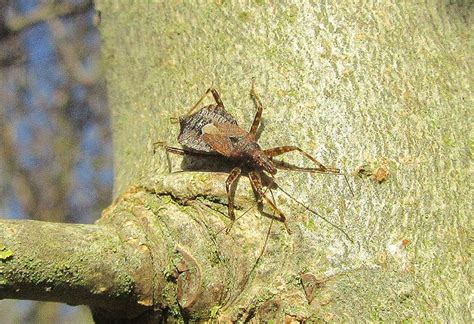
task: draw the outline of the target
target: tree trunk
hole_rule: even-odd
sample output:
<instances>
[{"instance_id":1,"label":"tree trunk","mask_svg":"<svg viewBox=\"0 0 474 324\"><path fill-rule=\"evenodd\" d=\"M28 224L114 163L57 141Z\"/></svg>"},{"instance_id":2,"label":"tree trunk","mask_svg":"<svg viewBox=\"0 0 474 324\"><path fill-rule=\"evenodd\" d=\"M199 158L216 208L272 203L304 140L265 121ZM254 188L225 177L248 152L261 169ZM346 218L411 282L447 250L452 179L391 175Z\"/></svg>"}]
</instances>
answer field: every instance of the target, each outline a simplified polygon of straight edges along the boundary
<instances>
[{"instance_id":1,"label":"tree trunk","mask_svg":"<svg viewBox=\"0 0 474 324\"><path fill-rule=\"evenodd\" d=\"M338 166L350 174L350 183L356 193L352 198L341 177L279 172L275 179L281 187L343 228L354 242L349 241L339 230L308 213L276 190L277 202L288 218L293 234L289 236L279 222L273 225L265 253L255 266L270 220L256 211L239 219L229 235L215 233L219 227L207 219L217 209L226 215L226 201L223 189L225 178L214 173L183 173L179 181L188 182L194 192L186 198L186 205L195 205L194 210L173 199L160 208L169 208L171 213L190 213L194 225L215 240L232 240L235 248L249 247L237 255L246 260L225 277L233 284L242 286L238 296L209 302L207 316L228 319L293 317L344 320L400 320L413 318L427 320L468 319L468 218L472 211L468 183L472 105L470 88L472 84L472 4L429 2L425 4L405 3L360 4L347 1L283 4L237 1L182 2L156 1L129 5L103 0L98 2L102 15L105 61L113 116L116 156L116 194L137 183L152 184L167 173L168 163L163 151L153 154L153 142L160 141L176 146L179 127L169 119L185 114L210 85L219 90L227 109L244 128L249 128L256 110L248 94L253 76L264 106L264 128L260 140L262 147L296 145L316 156L323 164ZM172 170L212 168L213 162L198 160L171 155ZM255 198L239 185L235 195L243 200L242 208L253 205ZM301 275L314 280L309 304L302 286ZM219 242L194 255L219 255L223 250ZM183 234L176 244L192 250L196 240ZM307 166L309 162L294 153L285 160ZM240 279L252 267L254 271L247 282ZM216 257L215 262L236 262L231 259L223 260ZM226 224L226 216L216 215Z\"/></svg>"},{"instance_id":2,"label":"tree trunk","mask_svg":"<svg viewBox=\"0 0 474 324\"><path fill-rule=\"evenodd\" d=\"M148 320L171 317L199 320L271 320L398 321L410 319L436 321L469 320L469 217L472 213L469 185L472 112L471 25L470 4L414 3L355 4L351 2L280 4L236 2L138 2L131 4L98 0L105 49L104 53L113 119L116 160L116 201L104 214L99 224L123 230L127 241L149 253L153 278L143 280L153 286L148 306ZM169 119L185 114L210 85L219 90L227 108L243 128L249 128L256 110L248 94L253 77L264 106L263 129L259 142L265 148L294 144L318 158L324 165L340 167L347 172L353 196L342 177L281 171L275 176L279 187L273 191L278 207L286 214L292 234L287 234L281 223L273 222L266 205L261 212L255 207L255 198L246 178L241 180L236 191L237 216L242 215L227 235L224 230L229 224L223 170L231 170L233 163L218 165L214 160L168 155L159 150L154 154L153 143L160 140L176 147L179 127ZM311 162L294 153L283 160L308 167ZM315 216L286 195L283 189L322 216ZM168 167L186 172L169 174Z\"/></svg>"}]
</instances>

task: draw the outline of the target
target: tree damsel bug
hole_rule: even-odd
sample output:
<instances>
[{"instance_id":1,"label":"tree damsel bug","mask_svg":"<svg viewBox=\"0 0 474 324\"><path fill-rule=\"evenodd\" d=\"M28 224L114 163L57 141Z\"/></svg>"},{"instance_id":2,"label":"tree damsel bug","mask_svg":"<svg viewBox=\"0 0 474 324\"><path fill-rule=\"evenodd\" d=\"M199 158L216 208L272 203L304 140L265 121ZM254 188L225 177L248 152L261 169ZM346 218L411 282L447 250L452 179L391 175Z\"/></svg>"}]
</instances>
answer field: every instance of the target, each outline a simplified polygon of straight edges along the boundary
<instances>
[{"instance_id":1,"label":"tree damsel bug","mask_svg":"<svg viewBox=\"0 0 474 324\"><path fill-rule=\"evenodd\" d=\"M326 167L312 156L296 146L281 146L265 150L260 147L256 139L257 130L260 124L263 108L262 104L255 91L254 81L250 94L257 107L257 111L250 129L248 132L238 126L237 121L225 110L224 105L217 90L210 87L185 116L179 117L180 129L178 140L183 148L167 146L162 142L155 143L165 148L168 152L181 155L206 156L219 156L223 157L235 164L226 181L226 189L228 200L228 215L232 222L227 230L229 230L236 219L234 208L234 186L243 169L248 171L248 176L253 189L260 201L265 201L278 216L274 218L283 223L288 233L291 233L285 216L279 209L274 202L267 197L266 192L274 183L274 176L278 169L316 173L325 173L339 175L343 175L352 195L352 191L345 175L338 168ZM315 168L300 167L272 159L275 157L293 151L297 151L315 164ZM348 239L352 241L342 229L300 202L279 187L289 197L308 211L320 217L343 232ZM210 92L213 96L215 103L204 107L195 112L196 109ZM264 191L262 183L262 176L266 172L271 178L271 183Z\"/></svg>"}]
</instances>

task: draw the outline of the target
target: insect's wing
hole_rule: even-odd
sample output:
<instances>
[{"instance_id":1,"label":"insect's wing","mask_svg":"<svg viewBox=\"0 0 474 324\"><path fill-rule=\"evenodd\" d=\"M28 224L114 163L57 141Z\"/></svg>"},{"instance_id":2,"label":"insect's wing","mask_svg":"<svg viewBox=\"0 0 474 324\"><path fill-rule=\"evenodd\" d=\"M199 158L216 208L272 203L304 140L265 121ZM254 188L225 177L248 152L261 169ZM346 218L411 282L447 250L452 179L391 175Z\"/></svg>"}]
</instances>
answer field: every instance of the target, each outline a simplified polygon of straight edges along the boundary
<instances>
[{"instance_id":1,"label":"insect's wing","mask_svg":"<svg viewBox=\"0 0 474 324\"><path fill-rule=\"evenodd\" d=\"M219 124L209 123L202 128L202 138L212 149L225 156L230 156L234 148L235 145L248 135L249 133L234 124L224 123Z\"/></svg>"},{"instance_id":2,"label":"insect's wing","mask_svg":"<svg viewBox=\"0 0 474 324\"><path fill-rule=\"evenodd\" d=\"M215 151L224 156L229 156L232 151L232 144L229 138L220 135L212 134L202 134L202 139Z\"/></svg>"},{"instance_id":3,"label":"insect's wing","mask_svg":"<svg viewBox=\"0 0 474 324\"><path fill-rule=\"evenodd\" d=\"M202 128L202 133L205 134L209 134L220 135L226 137L244 137L248 135L248 132L242 129L237 125L228 123L223 123L219 124L213 123L209 123Z\"/></svg>"},{"instance_id":4,"label":"insect's wing","mask_svg":"<svg viewBox=\"0 0 474 324\"><path fill-rule=\"evenodd\" d=\"M186 116L180 119L180 133L178 137L178 141L182 146L191 151L198 152L220 152L213 148L209 143L213 143L216 142L212 139L205 140L203 136L203 127L209 124L221 125L219 124L237 125L236 120L222 107L215 105L210 105L205 107L204 107L192 115Z\"/></svg>"}]
</instances>

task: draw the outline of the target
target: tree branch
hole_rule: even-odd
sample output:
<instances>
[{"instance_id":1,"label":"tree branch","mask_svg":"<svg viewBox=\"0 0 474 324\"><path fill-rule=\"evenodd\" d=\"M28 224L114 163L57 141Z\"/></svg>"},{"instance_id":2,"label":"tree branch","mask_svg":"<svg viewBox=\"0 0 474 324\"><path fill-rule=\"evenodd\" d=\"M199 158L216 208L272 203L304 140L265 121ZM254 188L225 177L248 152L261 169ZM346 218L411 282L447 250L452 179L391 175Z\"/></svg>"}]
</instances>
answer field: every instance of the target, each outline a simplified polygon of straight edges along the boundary
<instances>
[{"instance_id":1,"label":"tree branch","mask_svg":"<svg viewBox=\"0 0 474 324\"><path fill-rule=\"evenodd\" d=\"M145 322L171 317L183 317L189 319L201 319L218 318L226 321L250 318L266 305L272 305L276 313L281 312L290 304L306 307L309 296L300 282L300 275L311 267L307 252L289 253L298 245L311 244L297 228L292 235L288 235L281 226L270 227L271 217L262 217L254 202L248 203L253 193L248 183L240 185L240 194L235 201L239 216L250 208L250 212L236 222L229 234L224 233L228 222L224 183L225 176L206 173L179 173L166 176L157 176L138 186L132 187L118 198L103 214L97 225L76 225L30 221L0 221L0 298L15 298L66 302L72 304L87 304L93 308L96 320L115 319ZM314 285L317 280L315 275L307 274L310 284ZM285 264L284 270L274 265ZM289 286L282 283L288 280L292 282Z\"/></svg>"},{"instance_id":2,"label":"tree branch","mask_svg":"<svg viewBox=\"0 0 474 324\"><path fill-rule=\"evenodd\" d=\"M143 282L142 272L150 262L149 256L140 249L132 248L112 226L100 225L79 225L30 221L18 221L0 220L0 298L14 298L64 302L75 305L86 304L96 308L126 312L126 316L135 316L151 303L150 286L151 282Z\"/></svg>"}]
</instances>

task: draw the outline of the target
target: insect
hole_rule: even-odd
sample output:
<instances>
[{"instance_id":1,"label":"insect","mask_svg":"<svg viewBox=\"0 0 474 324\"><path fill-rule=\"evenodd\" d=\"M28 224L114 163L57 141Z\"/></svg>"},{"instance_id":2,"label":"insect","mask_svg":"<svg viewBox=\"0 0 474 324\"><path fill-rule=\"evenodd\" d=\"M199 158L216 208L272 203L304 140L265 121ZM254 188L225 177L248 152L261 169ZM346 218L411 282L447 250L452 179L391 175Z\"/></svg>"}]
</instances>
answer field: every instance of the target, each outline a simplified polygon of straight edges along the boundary
<instances>
[{"instance_id":1,"label":"insect","mask_svg":"<svg viewBox=\"0 0 474 324\"><path fill-rule=\"evenodd\" d=\"M182 148L168 146L161 142L155 143L165 147L168 152L183 155L206 156L219 156L224 157L235 165L226 180L226 190L228 201L228 215L232 222L231 227L235 220L234 201L234 185L244 169L247 173L253 189L260 201L265 201L277 215L276 219L283 223L288 233L291 233L286 218L273 201L268 198L262 184L262 177L264 173L268 174L273 181L278 169L319 173L329 173L343 175L339 168L326 167L312 156L296 146L281 146L268 149L262 149L255 138L261 121L263 109L262 103L256 93L253 82L250 94L256 106L257 111L249 131L242 129L238 124L234 117L227 112L217 90L210 87L186 115L179 118L180 130L178 141L182 146ZM314 168L299 167L275 160L275 157L293 151L297 151L315 164ZM202 101L210 92L213 96L215 103L195 111ZM304 206L308 210L314 212L308 208Z\"/></svg>"}]
</instances>

